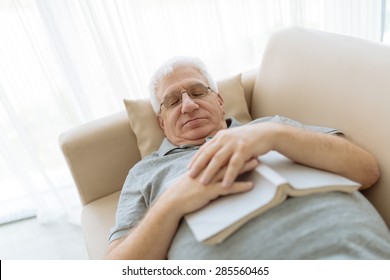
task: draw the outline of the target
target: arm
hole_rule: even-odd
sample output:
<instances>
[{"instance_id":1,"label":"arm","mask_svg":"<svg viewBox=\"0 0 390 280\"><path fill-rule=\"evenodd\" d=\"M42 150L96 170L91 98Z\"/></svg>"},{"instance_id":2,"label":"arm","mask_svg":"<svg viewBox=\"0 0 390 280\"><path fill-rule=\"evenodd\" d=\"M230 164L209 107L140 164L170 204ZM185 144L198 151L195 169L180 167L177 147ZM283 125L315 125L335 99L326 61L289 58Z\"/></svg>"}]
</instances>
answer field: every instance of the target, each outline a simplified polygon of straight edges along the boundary
<instances>
[{"instance_id":1,"label":"arm","mask_svg":"<svg viewBox=\"0 0 390 280\"><path fill-rule=\"evenodd\" d=\"M317 168L327 170L339 174L362 184L361 189L366 189L373 185L379 178L379 170L375 158L368 152L347 139L341 136L318 133L302 129L287 127L281 131L280 138L284 141L277 141L276 150L299 163Z\"/></svg>"},{"instance_id":2,"label":"arm","mask_svg":"<svg viewBox=\"0 0 390 280\"><path fill-rule=\"evenodd\" d=\"M165 258L172 238L181 218L172 208L172 205L164 204L163 199L159 199L147 213L138 226L136 227L126 236L116 240L110 243L107 251L106 258L111 259L163 259ZM165 225L162 228L161 225Z\"/></svg>"},{"instance_id":3,"label":"arm","mask_svg":"<svg viewBox=\"0 0 390 280\"><path fill-rule=\"evenodd\" d=\"M324 134L281 124L268 122L244 126L219 132L212 140L203 145L191 162L189 167L191 176L196 176L203 171L200 181L206 185L220 168L227 165L227 170L223 180L224 187L230 186L238 174L236 170L249 158L257 157L272 150L276 151L299 163L336 173L361 183L364 190L376 182L379 177L379 171L375 160L371 154L344 138L333 135Z\"/></svg>"},{"instance_id":4,"label":"arm","mask_svg":"<svg viewBox=\"0 0 390 280\"><path fill-rule=\"evenodd\" d=\"M202 185L197 178L192 178L187 174L182 177L162 194L148 211L138 226L133 229L127 236L114 241L109 245L106 258L111 259L165 259L172 240L175 234L181 219L185 214L192 212L204 206L219 196L246 191L252 188L252 182L242 182L234 183L231 188L227 189L222 187L221 180L225 170L221 170L214 181L207 186ZM257 161L251 160L245 164L240 173L254 169L257 165Z\"/></svg>"}]
</instances>

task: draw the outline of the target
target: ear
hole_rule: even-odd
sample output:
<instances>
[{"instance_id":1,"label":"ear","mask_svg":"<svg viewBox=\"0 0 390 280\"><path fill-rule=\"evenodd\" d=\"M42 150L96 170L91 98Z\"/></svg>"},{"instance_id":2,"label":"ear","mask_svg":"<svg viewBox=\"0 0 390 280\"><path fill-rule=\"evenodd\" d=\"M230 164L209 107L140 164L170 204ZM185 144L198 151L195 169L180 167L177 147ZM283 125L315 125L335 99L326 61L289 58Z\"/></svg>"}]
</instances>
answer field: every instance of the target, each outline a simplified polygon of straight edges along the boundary
<instances>
[{"instance_id":1,"label":"ear","mask_svg":"<svg viewBox=\"0 0 390 280\"><path fill-rule=\"evenodd\" d=\"M217 93L217 99L220 106L220 108L222 111L225 116L224 104L224 101L222 95L219 93Z\"/></svg>"},{"instance_id":2,"label":"ear","mask_svg":"<svg viewBox=\"0 0 390 280\"><path fill-rule=\"evenodd\" d=\"M164 126L165 128L164 123L164 119L159 115L157 115L157 120L161 129L164 131Z\"/></svg>"}]
</instances>

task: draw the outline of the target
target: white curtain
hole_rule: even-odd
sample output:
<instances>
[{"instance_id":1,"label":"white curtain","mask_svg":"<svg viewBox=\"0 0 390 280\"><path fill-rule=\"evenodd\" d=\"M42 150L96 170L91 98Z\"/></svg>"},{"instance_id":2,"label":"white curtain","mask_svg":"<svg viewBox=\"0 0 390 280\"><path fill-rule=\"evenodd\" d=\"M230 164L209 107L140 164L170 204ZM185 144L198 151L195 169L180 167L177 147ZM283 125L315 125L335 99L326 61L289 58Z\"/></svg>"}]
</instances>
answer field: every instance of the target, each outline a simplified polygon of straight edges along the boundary
<instances>
[{"instance_id":1,"label":"white curtain","mask_svg":"<svg viewBox=\"0 0 390 280\"><path fill-rule=\"evenodd\" d=\"M377 0L201 0L15 0L0 0L0 165L0 223L36 214L39 221L46 222L66 213L71 221L77 223L80 205L74 185L57 144L58 134L69 128L123 109L122 98L141 98L147 96L147 83L155 68L167 58L177 55L191 55L201 57L217 79L258 67L267 38L274 32L288 26L301 26L379 41L381 37L382 1Z\"/></svg>"}]
</instances>

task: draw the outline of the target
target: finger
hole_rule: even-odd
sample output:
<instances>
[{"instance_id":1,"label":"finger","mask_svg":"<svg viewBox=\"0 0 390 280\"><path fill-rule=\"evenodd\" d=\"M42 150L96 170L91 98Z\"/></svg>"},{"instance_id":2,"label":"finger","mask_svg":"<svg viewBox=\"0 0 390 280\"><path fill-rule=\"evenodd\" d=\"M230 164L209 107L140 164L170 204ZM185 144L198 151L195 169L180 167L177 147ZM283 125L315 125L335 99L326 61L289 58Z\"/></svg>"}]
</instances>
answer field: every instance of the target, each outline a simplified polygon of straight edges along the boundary
<instances>
[{"instance_id":1,"label":"finger","mask_svg":"<svg viewBox=\"0 0 390 280\"><path fill-rule=\"evenodd\" d=\"M207 165L210 158L207 158L208 153L211 153L211 148L208 152L205 148L208 143L206 143L198 150L192 158L188 166L189 171L189 175L193 178L194 178L200 174L200 173L203 169L203 167Z\"/></svg>"},{"instance_id":2,"label":"finger","mask_svg":"<svg viewBox=\"0 0 390 280\"><path fill-rule=\"evenodd\" d=\"M220 195L226 195L240 193L248 191L252 189L254 185L253 182L247 181L245 182L237 182L233 183L231 187L229 188L220 187Z\"/></svg>"},{"instance_id":3,"label":"finger","mask_svg":"<svg viewBox=\"0 0 390 280\"><path fill-rule=\"evenodd\" d=\"M236 178L240 173L240 171L245 165L246 160L245 160L238 154L234 154L231 158L228 164L226 172L224 176L223 182L222 182L224 187L228 188L232 185Z\"/></svg>"},{"instance_id":4,"label":"finger","mask_svg":"<svg viewBox=\"0 0 390 280\"><path fill-rule=\"evenodd\" d=\"M258 162L257 158L251 158L251 159L247 161L241 169L239 173L240 174L250 171L254 169L259 165L259 160ZM210 183L214 183L221 182L223 178L225 175L227 168L227 166L224 166L224 167L220 169L211 181Z\"/></svg>"},{"instance_id":5,"label":"finger","mask_svg":"<svg viewBox=\"0 0 390 280\"><path fill-rule=\"evenodd\" d=\"M206 143L204 144L203 145L203 146L198 149L198 150L191 159L187 167L189 168L187 169L191 169L196 161L198 160L198 158L202 153L204 146L208 144Z\"/></svg>"},{"instance_id":6,"label":"finger","mask_svg":"<svg viewBox=\"0 0 390 280\"><path fill-rule=\"evenodd\" d=\"M214 177L211 182L214 183L218 182L222 182L225 172L226 174L227 166L224 166L224 167L220 169Z\"/></svg>"},{"instance_id":7,"label":"finger","mask_svg":"<svg viewBox=\"0 0 390 280\"><path fill-rule=\"evenodd\" d=\"M239 174L242 174L246 172L251 171L256 168L259 164L259 160L256 158L251 158L250 160L245 163L244 167L240 170Z\"/></svg>"},{"instance_id":8,"label":"finger","mask_svg":"<svg viewBox=\"0 0 390 280\"><path fill-rule=\"evenodd\" d=\"M208 164L204 169L203 173L200 177L200 182L203 184L207 184L212 181L212 180L221 169L228 164L231 153L229 149L230 148L225 148L220 149L212 158Z\"/></svg>"},{"instance_id":9,"label":"finger","mask_svg":"<svg viewBox=\"0 0 390 280\"><path fill-rule=\"evenodd\" d=\"M199 160L199 157L203 156L205 151L209 150L213 149L212 148L215 144L215 139L212 139L202 145L198 150L197 152L192 158L188 166L190 169L193 165L193 164Z\"/></svg>"},{"instance_id":10,"label":"finger","mask_svg":"<svg viewBox=\"0 0 390 280\"><path fill-rule=\"evenodd\" d=\"M258 166L259 162L257 158L251 158L250 160L246 162L239 172L239 175L252 170L256 168ZM222 181L227 170L227 166L225 166L219 170L213 179L212 182L218 182Z\"/></svg>"},{"instance_id":11,"label":"finger","mask_svg":"<svg viewBox=\"0 0 390 280\"><path fill-rule=\"evenodd\" d=\"M191 160L190 163L188 167L190 172L190 176L194 178L199 175L204 168L209 164L209 162L215 153L218 149L218 148L215 144L214 146L209 144L210 143L206 143L198 150Z\"/></svg>"}]
</instances>

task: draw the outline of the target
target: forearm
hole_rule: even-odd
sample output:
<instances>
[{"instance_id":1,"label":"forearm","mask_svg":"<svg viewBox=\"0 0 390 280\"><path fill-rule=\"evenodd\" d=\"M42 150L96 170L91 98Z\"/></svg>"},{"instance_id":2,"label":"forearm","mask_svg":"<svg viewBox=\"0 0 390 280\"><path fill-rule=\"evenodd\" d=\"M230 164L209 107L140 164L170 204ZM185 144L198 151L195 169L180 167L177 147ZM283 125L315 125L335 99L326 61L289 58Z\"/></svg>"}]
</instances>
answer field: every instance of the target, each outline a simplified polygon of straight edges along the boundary
<instances>
[{"instance_id":1,"label":"forearm","mask_svg":"<svg viewBox=\"0 0 390 280\"><path fill-rule=\"evenodd\" d=\"M374 157L366 151L345 138L334 135L324 134L314 132L298 128L283 125L278 128L275 136L274 149L288 157L296 162L317 168L327 170L344 176L361 183L363 189L367 188L376 182L379 177L379 171Z\"/></svg>"},{"instance_id":2,"label":"forearm","mask_svg":"<svg viewBox=\"0 0 390 280\"><path fill-rule=\"evenodd\" d=\"M112 242L109 246L107 254L107 259L165 259L173 238L175 235L181 219L185 215L203 207L220 196L242 192L250 190L253 186L253 182L235 182L231 188L223 188L221 181L225 172L221 172L212 183L206 186L200 183L198 178L192 178L186 174L182 176L169 187L157 200L136 228L126 237ZM250 160L241 168L240 174L254 169L258 164L257 160Z\"/></svg>"},{"instance_id":3,"label":"forearm","mask_svg":"<svg viewBox=\"0 0 390 280\"><path fill-rule=\"evenodd\" d=\"M127 236L119 240L113 241L109 246L106 258L111 259L165 259L172 240L176 232L179 223L181 219L181 215L177 214L172 208L170 203L165 203L164 199L159 199L149 210L138 226Z\"/></svg>"},{"instance_id":4,"label":"forearm","mask_svg":"<svg viewBox=\"0 0 390 280\"><path fill-rule=\"evenodd\" d=\"M305 165L339 174L362 184L362 189L368 188L378 180L379 174L377 163L373 156L368 152L342 137L320 133L278 123L266 122L220 131L209 141L202 146L193 158L189 166L190 170L190 175L194 177L203 172L200 181L204 184L208 183L222 167L227 166L223 182L225 186L230 186L237 176L239 168L249 159L265 154L274 149L292 160Z\"/></svg>"}]
</instances>

